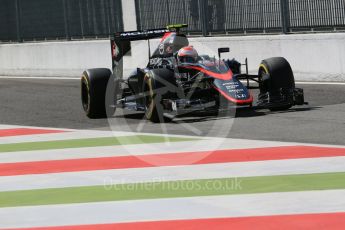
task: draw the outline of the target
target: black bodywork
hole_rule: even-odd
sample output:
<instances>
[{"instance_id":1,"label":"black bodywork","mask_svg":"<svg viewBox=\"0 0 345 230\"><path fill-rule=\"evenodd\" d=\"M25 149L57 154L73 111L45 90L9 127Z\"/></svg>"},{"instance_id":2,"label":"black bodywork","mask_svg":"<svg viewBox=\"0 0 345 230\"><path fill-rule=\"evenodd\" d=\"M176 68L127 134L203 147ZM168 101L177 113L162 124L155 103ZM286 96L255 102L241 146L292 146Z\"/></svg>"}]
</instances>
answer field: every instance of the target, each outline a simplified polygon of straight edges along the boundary
<instances>
[{"instance_id":1,"label":"black bodywork","mask_svg":"<svg viewBox=\"0 0 345 230\"><path fill-rule=\"evenodd\" d=\"M155 95L158 95L160 104L161 104L165 115L175 116L197 111L226 110L230 108L247 107L258 109L288 108L295 105L305 105L303 91L294 87L286 89L282 88L271 90L265 89L265 81L269 81L270 76L266 74L252 75L248 75L248 61L241 65L237 60L221 60L221 53L230 51L228 48L219 48L219 57L211 57L207 55L200 55L198 61L194 63L180 63L176 56L179 49L189 45L188 38L179 31L180 27L171 27L167 29L160 29L144 31L135 31L116 34L114 38L111 42L113 61L113 71L116 83L116 97L115 101L116 107L120 107L131 110L139 111L143 111L147 110L146 99L148 90L145 83L148 78L153 78L154 82ZM131 41L142 40L149 40L156 38L162 38L158 47L152 54L149 54L149 62L145 69L138 68L129 76L123 77L123 58L131 49ZM260 94L258 98L258 103L254 105L254 98L250 91L252 89L260 89ZM246 72L242 73L241 66L246 66ZM255 83L253 87L250 83Z\"/></svg>"}]
</instances>

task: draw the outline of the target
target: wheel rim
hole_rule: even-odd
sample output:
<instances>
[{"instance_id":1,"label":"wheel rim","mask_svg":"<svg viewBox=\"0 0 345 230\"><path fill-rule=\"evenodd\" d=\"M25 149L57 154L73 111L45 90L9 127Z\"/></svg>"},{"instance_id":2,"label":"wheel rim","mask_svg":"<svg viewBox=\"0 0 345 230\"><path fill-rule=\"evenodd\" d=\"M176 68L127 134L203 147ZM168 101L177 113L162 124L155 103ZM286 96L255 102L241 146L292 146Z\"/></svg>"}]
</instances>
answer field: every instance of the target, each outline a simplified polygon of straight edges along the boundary
<instances>
[{"instance_id":1,"label":"wheel rim","mask_svg":"<svg viewBox=\"0 0 345 230\"><path fill-rule=\"evenodd\" d=\"M146 95L145 96L145 106L146 116L149 120L150 117L152 117L154 106L154 100L152 94L151 96L151 91L149 86L148 85L147 83L145 86L145 91L144 91Z\"/></svg>"},{"instance_id":2,"label":"wheel rim","mask_svg":"<svg viewBox=\"0 0 345 230\"><path fill-rule=\"evenodd\" d=\"M266 70L267 68L262 65L260 67L258 77L259 75L260 89L261 93L265 93L269 91L269 87L268 82L264 80L264 77L267 76L267 78L270 78L270 73Z\"/></svg>"},{"instance_id":3,"label":"wheel rim","mask_svg":"<svg viewBox=\"0 0 345 230\"><path fill-rule=\"evenodd\" d=\"M259 77L261 81L263 77L266 76L270 76L269 72L266 72L268 71L264 68L262 66L259 70Z\"/></svg>"},{"instance_id":4,"label":"wheel rim","mask_svg":"<svg viewBox=\"0 0 345 230\"><path fill-rule=\"evenodd\" d=\"M82 83L82 104L85 111L88 112L89 110L89 102L90 104L89 92L87 83L84 80Z\"/></svg>"}]
</instances>

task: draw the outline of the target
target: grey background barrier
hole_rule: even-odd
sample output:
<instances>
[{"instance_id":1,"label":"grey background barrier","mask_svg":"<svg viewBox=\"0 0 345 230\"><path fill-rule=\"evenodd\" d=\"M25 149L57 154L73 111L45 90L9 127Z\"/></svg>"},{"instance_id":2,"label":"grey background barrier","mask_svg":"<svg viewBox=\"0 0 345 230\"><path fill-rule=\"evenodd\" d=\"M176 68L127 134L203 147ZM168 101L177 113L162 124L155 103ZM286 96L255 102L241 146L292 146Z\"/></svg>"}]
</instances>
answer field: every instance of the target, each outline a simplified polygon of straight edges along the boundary
<instances>
[{"instance_id":1,"label":"grey background barrier","mask_svg":"<svg viewBox=\"0 0 345 230\"><path fill-rule=\"evenodd\" d=\"M297 31L324 31L345 30L345 1L341 0L135 0L137 12L137 23L139 29L148 29L154 27L163 27L168 24L179 23L183 22L189 24L190 26L187 32L206 35L213 34L238 33L252 33L283 32L287 33Z\"/></svg>"},{"instance_id":2,"label":"grey background barrier","mask_svg":"<svg viewBox=\"0 0 345 230\"><path fill-rule=\"evenodd\" d=\"M164 27L168 24L183 23L189 23L188 33L201 35L263 33L321 31L345 31L345 0L339 0L0 0L0 41L7 42L19 42L36 40L79 39L89 39L109 37L115 32L126 30L147 29Z\"/></svg>"},{"instance_id":3,"label":"grey background barrier","mask_svg":"<svg viewBox=\"0 0 345 230\"><path fill-rule=\"evenodd\" d=\"M123 30L122 13L122 7L121 0L0 0L0 41L14 42L15 41L49 40L60 39L75 39L86 38L107 37L111 34Z\"/></svg>"},{"instance_id":4,"label":"grey background barrier","mask_svg":"<svg viewBox=\"0 0 345 230\"><path fill-rule=\"evenodd\" d=\"M273 35L225 37L191 38L190 42L199 50L200 54L205 53L216 55L217 47L230 47L231 52L223 57L226 58L235 58L243 62L247 56L249 59L249 67L251 74L256 72L261 60L265 58L277 56L283 56L287 58L291 64L296 76L296 79L302 81L345 81L345 33L340 33L336 34L332 33L328 34ZM85 69L97 67L111 68L111 55L110 45L108 40L91 41L55 42L38 43L10 44L0 45L0 75L29 76L39 76L78 77ZM132 43L133 47L132 56L125 60L126 74L138 67L143 67L147 64L148 56L143 54L148 53L146 41ZM156 45L158 41L151 41L152 47Z\"/></svg>"}]
</instances>

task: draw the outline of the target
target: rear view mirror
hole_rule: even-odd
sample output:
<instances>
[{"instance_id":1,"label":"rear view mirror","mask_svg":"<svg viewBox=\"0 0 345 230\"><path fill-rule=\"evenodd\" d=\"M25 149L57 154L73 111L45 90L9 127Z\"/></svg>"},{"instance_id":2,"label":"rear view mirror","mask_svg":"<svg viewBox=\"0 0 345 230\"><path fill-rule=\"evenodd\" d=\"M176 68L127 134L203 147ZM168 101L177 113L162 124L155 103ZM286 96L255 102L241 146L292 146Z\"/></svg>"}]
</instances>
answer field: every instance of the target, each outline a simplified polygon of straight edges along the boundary
<instances>
[{"instance_id":1,"label":"rear view mirror","mask_svg":"<svg viewBox=\"0 0 345 230\"><path fill-rule=\"evenodd\" d=\"M226 53L230 52L230 48L228 47L224 47L222 48L218 48L218 53L219 59L221 59L221 55L222 53Z\"/></svg>"}]
</instances>

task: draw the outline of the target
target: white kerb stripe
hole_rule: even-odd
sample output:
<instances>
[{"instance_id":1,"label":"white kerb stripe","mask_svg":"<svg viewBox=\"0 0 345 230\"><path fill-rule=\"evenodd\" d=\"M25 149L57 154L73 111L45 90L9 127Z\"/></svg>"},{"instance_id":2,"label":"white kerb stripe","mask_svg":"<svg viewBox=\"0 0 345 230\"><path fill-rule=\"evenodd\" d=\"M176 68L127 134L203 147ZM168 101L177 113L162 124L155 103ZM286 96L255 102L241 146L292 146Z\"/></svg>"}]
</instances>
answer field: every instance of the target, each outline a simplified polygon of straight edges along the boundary
<instances>
[{"instance_id":1,"label":"white kerb stripe","mask_svg":"<svg viewBox=\"0 0 345 230\"><path fill-rule=\"evenodd\" d=\"M304 214L333 213L345 211L345 190L338 190L334 191L317 191L305 192L261 194L230 196L218 196L149 200L144 200L113 202L61 205L11 208L6 208L0 209L0 228L22 228L58 226L85 225L98 224L151 221L200 219L207 218L218 218L241 217Z\"/></svg>"}]
</instances>

